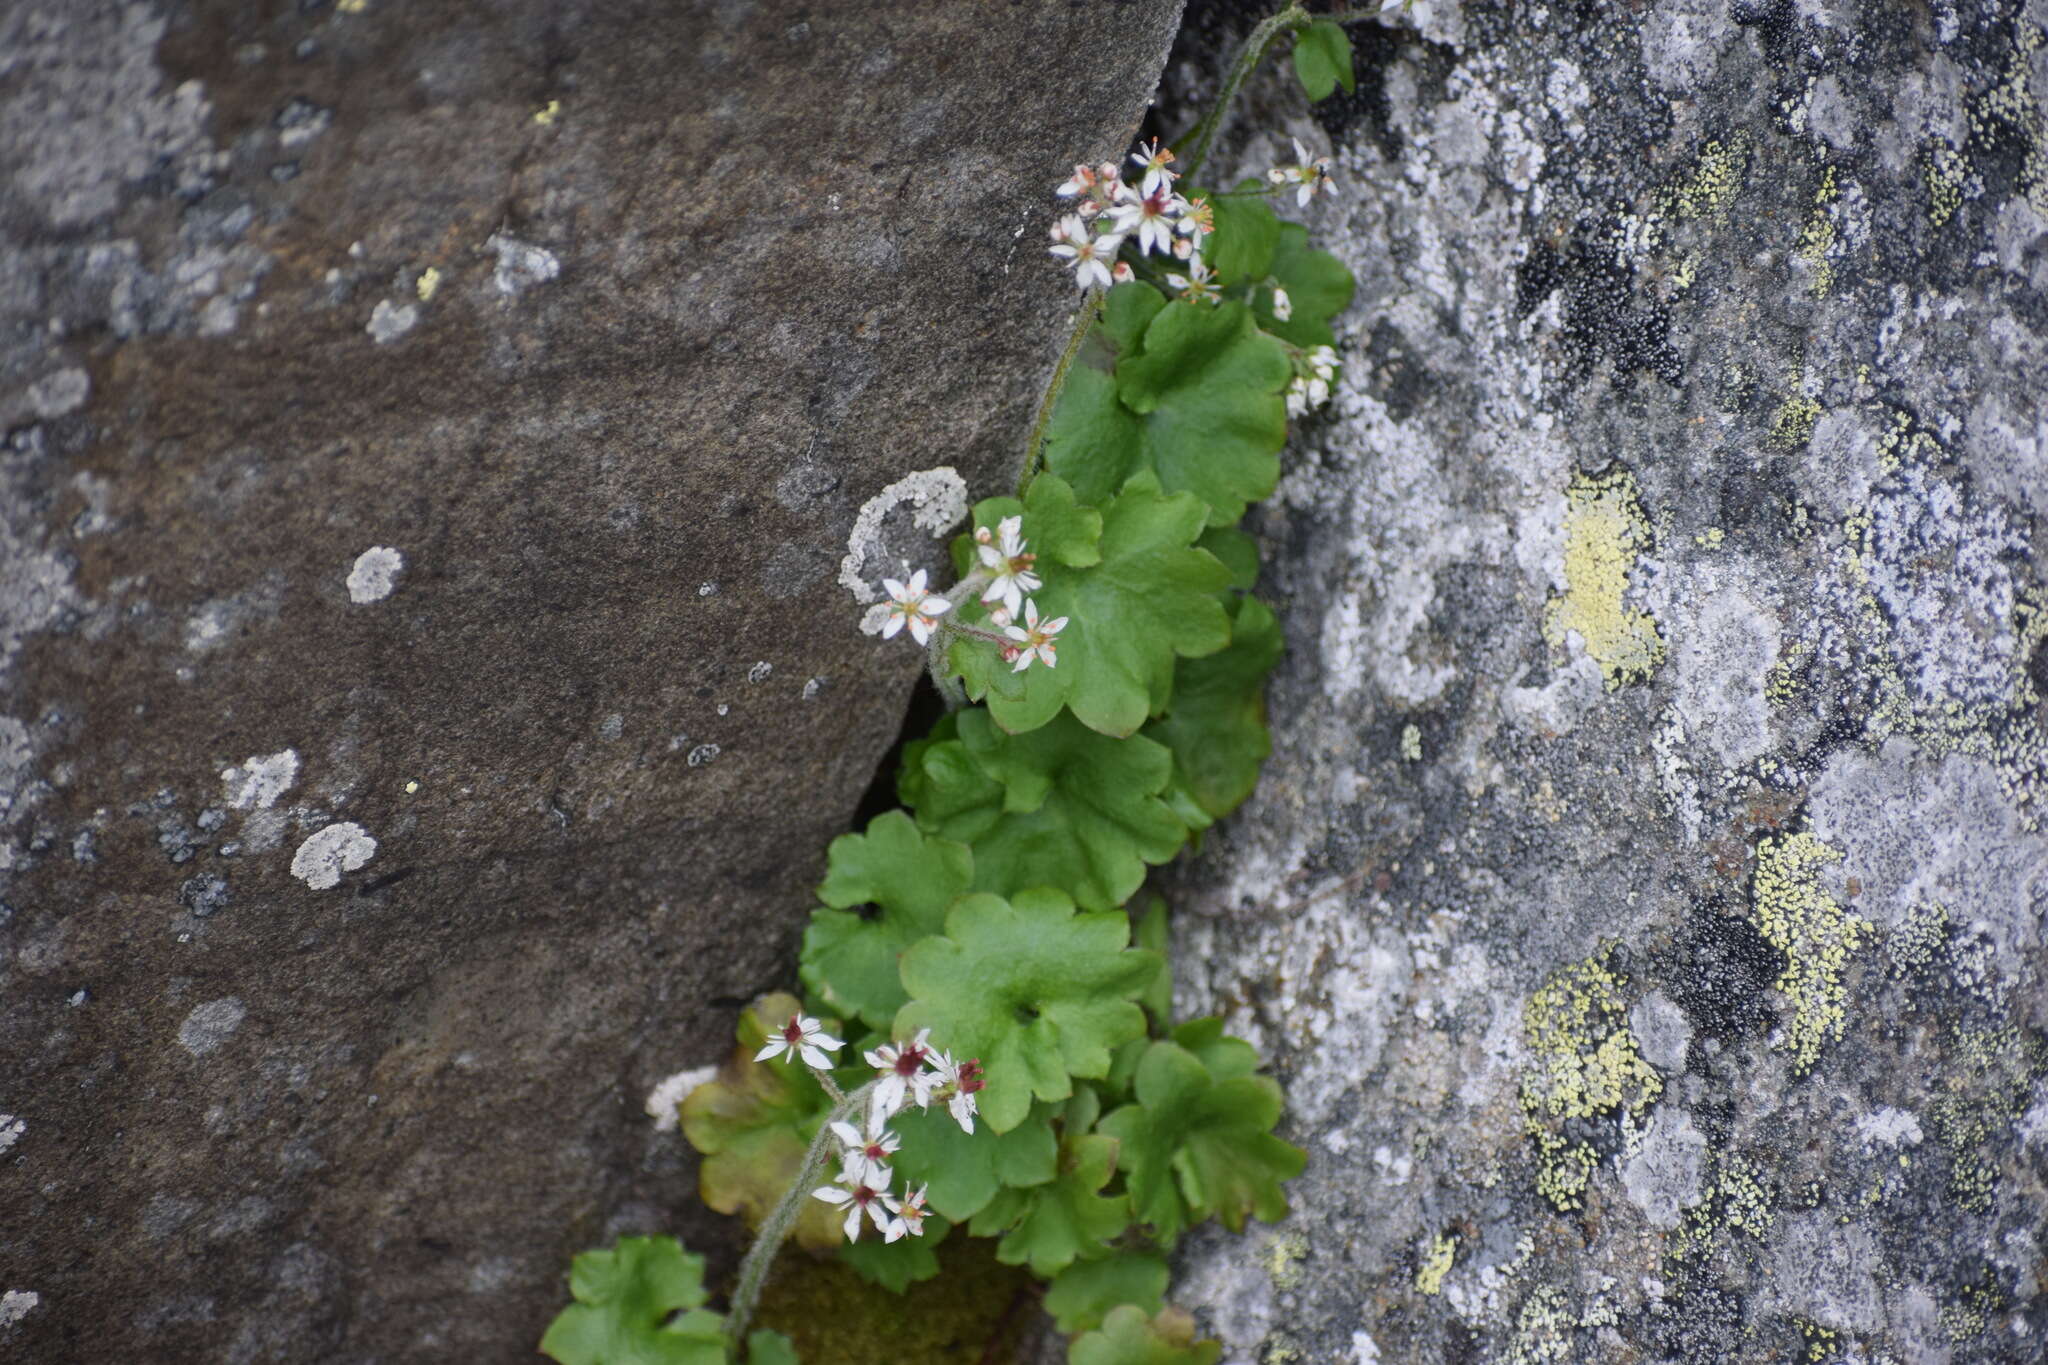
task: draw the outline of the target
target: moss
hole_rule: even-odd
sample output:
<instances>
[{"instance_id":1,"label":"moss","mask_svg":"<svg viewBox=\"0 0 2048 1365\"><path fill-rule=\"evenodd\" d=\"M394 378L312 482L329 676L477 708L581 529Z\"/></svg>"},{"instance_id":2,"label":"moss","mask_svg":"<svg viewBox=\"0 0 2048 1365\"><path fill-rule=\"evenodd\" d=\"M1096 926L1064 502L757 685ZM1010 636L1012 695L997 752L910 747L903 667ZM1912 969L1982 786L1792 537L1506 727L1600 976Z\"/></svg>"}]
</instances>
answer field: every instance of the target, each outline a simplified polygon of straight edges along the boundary
<instances>
[{"instance_id":1,"label":"moss","mask_svg":"<svg viewBox=\"0 0 2048 1365\"><path fill-rule=\"evenodd\" d=\"M1647 679L1665 657L1666 646L1654 619L1646 612L1631 609L1624 603L1629 571L1652 542L1651 528L1638 498L1633 474L1619 466L1601 475L1576 475L1566 492L1564 570L1567 590L1546 604L1543 633L1552 645L1562 649L1571 633L1579 635L1589 656L1599 665L1610 689Z\"/></svg>"},{"instance_id":2,"label":"moss","mask_svg":"<svg viewBox=\"0 0 2048 1365\"><path fill-rule=\"evenodd\" d=\"M874 1287L836 1258L824 1259L790 1248L782 1254L764 1292L757 1323L788 1335L802 1361L889 1361L893 1365L969 1365L1016 1360L1020 1322L1027 1321L1038 1286L1026 1268L1000 1265L994 1258L994 1239L953 1235L940 1245L941 1276L916 1284L900 1297Z\"/></svg>"},{"instance_id":3,"label":"moss","mask_svg":"<svg viewBox=\"0 0 2048 1365\"><path fill-rule=\"evenodd\" d=\"M1415 1287L1421 1293L1432 1296L1440 1293L1443 1281L1453 1266L1459 1238L1447 1233L1441 1233L1434 1240L1424 1257L1415 1279Z\"/></svg>"},{"instance_id":4,"label":"moss","mask_svg":"<svg viewBox=\"0 0 2048 1365\"><path fill-rule=\"evenodd\" d=\"M1788 963L1774 986L1792 1002L1792 1017L1786 1029L1795 1075L1811 1071L1825 1043L1842 1037L1846 1015L1847 990L1842 978L1848 960L1871 930L1868 922L1848 914L1820 884L1819 869L1840 860L1843 854L1806 832L1765 839L1759 847L1752 896L1752 921L1770 943L1784 954Z\"/></svg>"},{"instance_id":5,"label":"moss","mask_svg":"<svg viewBox=\"0 0 2048 1365\"><path fill-rule=\"evenodd\" d=\"M1553 974L1524 1006L1524 1041L1534 1060L1521 1079L1520 1096L1525 1132L1536 1145L1539 1191L1559 1211L1578 1209L1600 1155L1589 1142L1571 1135L1575 1120L1617 1115L1628 1121L1642 1116L1663 1091L1662 1077L1643 1057L1627 1018L1626 979L1609 965L1615 945L1608 941L1592 955Z\"/></svg>"}]
</instances>

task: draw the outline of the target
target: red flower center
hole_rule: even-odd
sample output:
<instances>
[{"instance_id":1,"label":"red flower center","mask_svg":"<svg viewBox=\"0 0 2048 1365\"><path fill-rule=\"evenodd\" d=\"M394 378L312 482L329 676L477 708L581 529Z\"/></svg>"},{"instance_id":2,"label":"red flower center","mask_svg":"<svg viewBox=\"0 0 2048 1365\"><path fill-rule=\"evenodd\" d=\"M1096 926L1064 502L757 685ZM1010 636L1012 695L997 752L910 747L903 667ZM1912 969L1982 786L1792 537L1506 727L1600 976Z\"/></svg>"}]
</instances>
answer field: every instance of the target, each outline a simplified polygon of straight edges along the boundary
<instances>
[{"instance_id":1,"label":"red flower center","mask_svg":"<svg viewBox=\"0 0 2048 1365\"><path fill-rule=\"evenodd\" d=\"M912 1046L904 1049L897 1057L894 1067L895 1074L908 1078L918 1074L927 1055L928 1049Z\"/></svg>"}]
</instances>

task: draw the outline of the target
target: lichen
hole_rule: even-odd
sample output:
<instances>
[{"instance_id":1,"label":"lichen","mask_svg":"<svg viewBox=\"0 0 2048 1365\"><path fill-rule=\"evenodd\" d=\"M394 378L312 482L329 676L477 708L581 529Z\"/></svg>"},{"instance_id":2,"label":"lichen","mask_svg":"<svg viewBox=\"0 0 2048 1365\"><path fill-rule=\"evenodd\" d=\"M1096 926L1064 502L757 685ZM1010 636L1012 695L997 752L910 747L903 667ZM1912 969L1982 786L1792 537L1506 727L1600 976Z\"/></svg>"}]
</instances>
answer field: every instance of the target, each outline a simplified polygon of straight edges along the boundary
<instances>
[{"instance_id":1,"label":"lichen","mask_svg":"<svg viewBox=\"0 0 2048 1365\"><path fill-rule=\"evenodd\" d=\"M1299 1285L1302 1277L1301 1262L1306 1258L1308 1247L1306 1239L1298 1234L1285 1232L1266 1241L1262 1251L1262 1262L1275 1288L1286 1289Z\"/></svg>"},{"instance_id":2,"label":"lichen","mask_svg":"<svg viewBox=\"0 0 2048 1365\"><path fill-rule=\"evenodd\" d=\"M1658 196L1659 208L1665 213L1682 220L1704 217L1723 223L1736 195L1740 192L1753 144L1751 137L1744 131L1724 141L1710 141L1703 147L1688 174L1662 191Z\"/></svg>"},{"instance_id":3,"label":"lichen","mask_svg":"<svg viewBox=\"0 0 2048 1365\"><path fill-rule=\"evenodd\" d=\"M1443 1280L1452 1268L1459 1239L1453 1234L1439 1233L1425 1254L1415 1279L1415 1287L1422 1294L1434 1296L1441 1291Z\"/></svg>"},{"instance_id":4,"label":"lichen","mask_svg":"<svg viewBox=\"0 0 2048 1365\"><path fill-rule=\"evenodd\" d=\"M1784 450L1797 450L1806 446L1824 409L1817 400L1800 392L1794 392L1785 398L1775 413L1769 439L1772 445Z\"/></svg>"},{"instance_id":5,"label":"lichen","mask_svg":"<svg viewBox=\"0 0 2048 1365\"><path fill-rule=\"evenodd\" d=\"M1836 245L1838 235L1828 206L1839 197L1834 167L1824 169L1821 186L1816 194L1814 209L1802 231L1796 255L1807 267L1809 293L1816 298L1826 298L1831 292L1836 274L1830 256Z\"/></svg>"},{"instance_id":6,"label":"lichen","mask_svg":"<svg viewBox=\"0 0 2048 1365\"><path fill-rule=\"evenodd\" d=\"M1813 1068L1825 1043L1842 1037L1846 1016L1847 989L1842 979L1845 966L1871 929L1867 921L1849 914L1820 883L1819 869L1841 860L1843 854L1807 832L1764 839L1759 847L1752 896L1752 919L1764 938L1786 956L1787 965L1774 984L1791 1002L1792 1016L1785 1032L1795 1074L1803 1074Z\"/></svg>"},{"instance_id":7,"label":"lichen","mask_svg":"<svg viewBox=\"0 0 2048 1365\"><path fill-rule=\"evenodd\" d=\"M1545 637L1554 647L1563 648L1572 634L1579 636L1588 655L1599 665L1609 689L1647 679L1665 657L1666 645L1651 614L1625 605L1629 571L1652 542L1651 528L1637 495L1634 477L1626 468L1617 467L1599 475L1577 474L1566 491L1564 570L1566 590L1547 603L1543 625Z\"/></svg>"},{"instance_id":8,"label":"lichen","mask_svg":"<svg viewBox=\"0 0 2048 1365\"><path fill-rule=\"evenodd\" d=\"M1523 1010L1524 1041L1533 1061L1521 1076L1520 1099L1526 1133L1536 1145L1538 1190L1560 1212L1583 1207L1583 1194L1601 1157L1592 1144L1576 1134L1576 1121L1618 1115L1627 1123L1641 1118L1663 1091L1662 1077L1643 1056L1628 1019L1628 1005L1622 993L1627 980L1609 964L1616 945L1608 941L1589 957L1555 972L1529 999Z\"/></svg>"}]
</instances>

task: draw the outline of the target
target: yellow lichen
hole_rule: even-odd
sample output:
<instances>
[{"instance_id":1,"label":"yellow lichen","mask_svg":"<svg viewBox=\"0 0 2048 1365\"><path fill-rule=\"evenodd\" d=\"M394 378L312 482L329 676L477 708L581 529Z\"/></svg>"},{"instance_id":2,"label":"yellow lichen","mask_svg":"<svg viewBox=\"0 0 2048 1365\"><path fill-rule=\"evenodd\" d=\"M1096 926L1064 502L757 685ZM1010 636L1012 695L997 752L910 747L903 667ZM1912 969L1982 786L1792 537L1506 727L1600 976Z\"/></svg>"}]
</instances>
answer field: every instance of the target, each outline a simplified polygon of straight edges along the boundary
<instances>
[{"instance_id":1,"label":"yellow lichen","mask_svg":"<svg viewBox=\"0 0 2048 1365\"><path fill-rule=\"evenodd\" d=\"M1664 213L1682 219L1709 217L1717 221L1725 220L1729 207L1741 189L1752 142L1745 132L1726 141L1710 141L1701 151L1688 175L1658 195L1658 207Z\"/></svg>"},{"instance_id":2,"label":"yellow lichen","mask_svg":"<svg viewBox=\"0 0 2048 1365\"><path fill-rule=\"evenodd\" d=\"M1401 737L1400 745L1402 757L1409 761L1418 761L1422 758L1421 733L1418 726L1411 723L1404 727Z\"/></svg>"},{"instance_id":3,"label":"yellow lichen","mask_svg":"<svg viewBox=\"0 0 2048 1365\"><path fill-rule=\"evenodd\" d=\"M1588 655L1599 665L1610 689L1647 678L1665 658L1666 646L1653 617L1624 605L1629 571L1653 538L1630 472L1622 467L1597 475L1576 475L1566 493L1564 568L1566 591L1547 602L1543 624L1545 637L1555 647L1564 648L1570 635L1578 634Z\"/></svg>"},{"instance_id":4,"label":"yellow lichen","mask_svg":"<svg viewBox=\"0 0 2048 1365\"><path fill-rule=\"evenodd\" d=\"M1848 961L1871 929L1867 921L1849 914L1821 884L1818 869L1841 860L1842 853L1804 832L1765 839L1758 850L1752 900L1752 920L1766 939L1786 956L1787 964L1774 986L1792 1002L1792 1017L1786 1030L1796 1075L1811 1070L1826 1042L1841 1038L1846 1017L1847 989L1841 977Z\"/></svg>"},{"instance_id":5,"label":"yellow lichen","mask_svg":"<svg viewBox=\"0 0 2048 1365\"><path fill-rule=\"evenodd\" d=\"M1426 1253L1415 1279L1415 1288L1425 1295L1437 1295L1441 1290L1443 1281L1453 1265L1459 1240L1456 1236L1445 1233L1437 1236Z\"/></svg>"},{"instance_id":6,"label":"yellow lichen","mask_svg":"<svg viewBox=\"0 0 2048 1365\"><path fill-rule=\"evenodd\" d=\"M1662 1076L1644 1059L1629 1024L1623 992L1626 980L1609 965L1615 945L1609 941L1587 958L1557 971L1530 997L1523 1011L1524 1040L1533 1060L1521 1078L1520 1097L1525 1132L1536 1144L1539 1190L1560 1212L1578 1208L1600 1156L1590 1144L1559 1133L1570 1121L1620 1113L1625 1120L1641 1117L1662 1092Z\"/></svg>"},{"instance_id":7,"label":"yellow lichen","mask_svg":"<svg viewBox=\"0 0 2048 1365\"><path fill-rule=\"evenodd\" d=\"M1780 405L1774 417L1770 440L1772 444L1786 450L1796 450L1804 447L1809 441L1823 409L1818 401L1802 393L1795 392L1787 397Z\"/></svg>"},{"instance_id":8,"label":"yellow lichen","mask_svg":"<svg viewBox=\"0 0 2048 1365\"><path fill-rule=\"evenodd\" d=\"M443 274L437 267L428 266L419 276L416 282L416 292L420 302L429 302L438 290Z\"/></svg>"},{"instance_id":9,"label":"yellow lichen","mask_svg":"<svg viewBox=\"0 0 2048 1365\"><path fill-rule=\"evenodd\" d=\"M1302 1277L1300 1266L1308 1251L1306 1239L1298 1234L1289 1233L1273 1237L1264 1246L1262 1256L1268 1274L1277 1289L1289 1289L1299 1285Z\"/></svg>"},{"instance_id":10,"label":"yellow lichen","mask_svg":"<svg viewBox=\"0 0 2048 1365\"><path fill-rule=\"evenodd\" d=\"M543 127L549 127L555 124L560 116L562 107L559 99L550 99L547 103L535 112L532 117L533 124Z\"/></svg>"},{"instance_id":11,"label":"yellow lichen","mask_svg":"<svg viewBox=\"0 0 2048 1365\"><path fill-rule=\"evenodd\" d=\"M1827 205L1839 197L1834 168L1830 166L1824 170L1821 186L1816 196L1814 210L1803 228L1797 253L1807 268L1809 279L1808 290L1815 298L1824 298L1831 292L1834 281L1834 266L1829 258L1837 242L1837 231Z\"/></svg>"},{"instance_id":12,"label":"yellow lichen","mask_svg":"<svg viewBox=\"0 0 2048 1365\"><path fill-rule=\"evenodd\" d=\"M1799 687L1799 671L1813 651L1812 643L1804 639L1795 639L1788 642L1766 680L1765 695L1768 702L1776 707L1788 703Z\"/></svg>"},{"instance_id":13,"label":"yellow lichen","mask_svg":"<svg viewBox=\"0 0 2048 1365\"><path fill-rule=\"evenodd\" d=\"M1936 143L1927 153L1923 174L1929 197L1929 225L1937 229L1946 225L1961 207L1963 186L1968 176L1968 164L1956 149L1945 144Z\"/></svg>"}]
</instances>

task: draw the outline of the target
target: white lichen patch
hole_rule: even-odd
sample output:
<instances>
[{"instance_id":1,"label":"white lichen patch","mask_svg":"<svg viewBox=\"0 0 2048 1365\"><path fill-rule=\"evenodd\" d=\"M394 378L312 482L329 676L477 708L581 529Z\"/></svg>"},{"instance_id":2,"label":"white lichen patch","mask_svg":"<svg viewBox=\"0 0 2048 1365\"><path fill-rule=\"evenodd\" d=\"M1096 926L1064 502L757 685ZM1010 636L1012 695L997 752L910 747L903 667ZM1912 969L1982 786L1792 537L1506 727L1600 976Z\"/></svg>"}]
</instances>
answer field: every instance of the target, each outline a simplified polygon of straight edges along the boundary
<instances>
[{"instance_id":1,"label":"white lichen patch","mask_svg":"<svg viewBox=\"0 0 2048 1365\"><path fill-rule=\"evenodd\" d=\"M377 842L359 824L344 821L325 826L304 841L293 858L291 873L315 890L330 889L339 883L341 876L366 864L376 854Z\"/></svg>"},{"instance_id":2,"label":"white lichen patch","mask_svg":"<svg viewBox=\"0 0 2048 1365\"><path fill-rule=\"evenodd\" d=\"M391 594L404 567L404 558L399 550L386 546L373 546L358 555L345 580L351 601L356 604L367 604L383 600Z\"/></svg>"},{"instance_id":3,"label":"white lichen patch","mask_svg":"<svg viewBox=\"0 0 2048 1365\"><path fill-rule=\"evenodd\" d=\"M204 1003L192 1009L180 1026L178 1033L178 1043L194 1056L205 1056L217 1050L239 1027L246 1017L246 1008L238 997L226 997Z\"/></svg>"},{"instance_id":4,"label":"white lichen patch","mask_svg":"<svg viewBox=\"0 0 2048 1365\"><path fill-rule=\"evenodd\" d=\"M967 485L952 466L941 466L904 475L867 500L857 513L837 579L860 603L876 603L883 595L879 579L906 573L904 563L891 557L889 539L891 514L907 504L912 509L909 518L912 529L940 539L966 518L969 506Z\"/></svg>"},{"instance_id":5,"label":"white lichen patch","mask_svg":"<svg viewBox=\"0 0 2048 1365\"><path fill-rule=\"evenodd\" d=\"M380 300L374 307L365 330L376 344L390 344L412 331L420 319L420 309L413 303L395 304L388 300Z\"/></svg>"},{"instance_id":6,"label":"white lichen patch","mask_svg":"<svg viewBox=\"0 0 2048 1365\"><path fill-rule=\"evenodd\" d=\"M1895 1149L1901 1146L1916 1146L1923 1140L1924 1135L1917 1116L1912 1112L1894 1107L1886 1106L1859 1117L1855 1123L1855 1130L1865 1147L1881 1146Z\"/></svg>"},{"instance_id":7,"label":"white lichen patch","mask_svg":"<svg viewBox=\"0 0 2048 1365\"><path fill-rule=\"evenodd\" d=\"M714 1063L677 1072L663 1079L650 1092L645 1102L645 1111L654 1121L656 1131L671 1131L679 1127L679 1109L683 1100L694 1090L711 1079L719 1067Z\"/></svg>"},{"instance_id":8,"label":"white lichen patch","mask_svg":"<svg viewBox=\"0 0 2048 1365\"><path fill-rule=\"evenodd\" d=\"M220 774L226 803L231 809L261 811L271 808L296 782L300 758L294 749L288 748L269 755L251 756L240 765L223 768Z\"/></svg>"},{"instance_id":9,"label":"white lichen patch","mask_svg":"<svg viewBox=\"0 0 2048 1365\"><path fill-rule=\"evenodd\" d=\"M49 420L68 415L83 406L90 392L90 377L83 368L68 367L54 372L30 385L27 392L29 407L39 419Z\"/></svg>"},{"instance_id":10,"label":"white lichen patch","mask_svg":"<svg viewBox=\"0 0 2048 1365\"><path fill-rule=\"evenodd\" d=\"M9 1114L0 1114L0 1154L5 1154L27 1133L27 1123L19 1117Z\"/></svg>"},{"instance_id":11,"label":"white lichen patch","mask_svg":"<svg viewBox=\"0 0 2048 1365\"><path fill-rule=\"evenodd\" d=\"M553 280L560 274L560 263L555 254L544 248L524 242L503 233L496 233L486 241L485 246L496 254L497 262L493 274L494 285L501 294L510 297L518 295L530 287Z\"/></svg>"},{"instance_id":12,"label":"white lichen patch","mask_svg":"<svg viewBox=\"0 0 2048 1365\"><path fill-rule=\"evenodd\" d=\"M10 1290L0 1295L0 1328L8 1327L20 1321L41 1302L38 1292L21 1290Z\"/></svg>"},{"instance_id":13,"label":"white lichen patch","mask_svg":"<svg viewBox=\"0 0 2048 1365\"><path fill-rule=\"evenodd\" d=\"M1623 1187L1629 1200L1638 1207L1652 1227L1667 1229L1678 1227L1683 1210L1700 1202L1708 1139L1695 1125L1688 1110L1671 1110L1653 1114L1647 1129L1620 1170Z\"/></svg>"}]
</instances>

